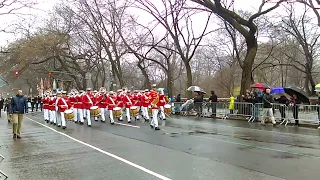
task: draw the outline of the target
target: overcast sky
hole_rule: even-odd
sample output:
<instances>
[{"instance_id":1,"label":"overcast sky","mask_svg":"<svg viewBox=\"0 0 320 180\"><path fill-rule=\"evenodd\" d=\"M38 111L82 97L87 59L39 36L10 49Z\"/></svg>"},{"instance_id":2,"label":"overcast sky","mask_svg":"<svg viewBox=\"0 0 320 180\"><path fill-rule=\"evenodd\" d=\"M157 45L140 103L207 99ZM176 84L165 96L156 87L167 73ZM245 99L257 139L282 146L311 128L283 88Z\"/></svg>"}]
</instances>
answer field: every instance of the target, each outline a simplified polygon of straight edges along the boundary
<instances>
[{"instance_id":1,"label":"overcast sky","mask_svg":"<svg viewBox=\"0 0 320 180\"><path fill-rule=\"evenodd\" d=\"M20 23L18 22L24 21L22 26L27 27L32 26L35 28L43 23L46 18L48 17L48 13L53 9L54 5L62 1L63 0L33 0L38 3L31 9L25 8L15 12L29 15L20 15L22 14L14 15L0 15L0 29L4 29L13 24ZM235 0L235 6L234 4L235 9L239 10L240 9L248 11L257 11L258 8L262 0ZM14 31L10 33L6 33L0 32L0 46L3 46L19 37L19 30ZM135 14L141 14L141 15L140 20L146 22L151 18L144 18L149 16L143 16L140 11L135 12ZM196 28L202 25L205 20L201 21L200 19L206 19L198 17L199 21L198 20L199 25L195 25ZM284 9L280 8L271 13L280 13ZM265 8L271 7L275 3L268 3ZM0 9L0 14L8 10L6 9ZM272 0L274 2L278 0ZM152 0L155 2L157 0ZM7 0L10 1L12 0Z\"/></svg>"}]
</instances>

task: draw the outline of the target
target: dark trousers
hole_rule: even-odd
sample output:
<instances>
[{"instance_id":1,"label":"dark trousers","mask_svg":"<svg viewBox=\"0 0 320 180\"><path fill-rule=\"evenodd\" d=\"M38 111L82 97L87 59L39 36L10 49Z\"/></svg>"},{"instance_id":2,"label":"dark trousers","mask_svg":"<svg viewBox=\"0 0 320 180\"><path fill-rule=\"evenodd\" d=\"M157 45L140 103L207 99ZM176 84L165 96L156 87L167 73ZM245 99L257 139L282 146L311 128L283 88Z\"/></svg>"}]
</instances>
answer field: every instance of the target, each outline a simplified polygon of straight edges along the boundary
<instances>
[{"instance_id":1,"label":"dark trousers","mask_svg":"<svg viewBox=\"0 0 320 180\"><path fill-rule=\"evenodd\" d=\"M295 120L295 124L299 124L298 115L299 111L299 107L298 106L294 106L293 109L293 116Z\"/></svg>"},{"instance_id":2,"label":"dark trousers","mask_svg":"<svg viewBox=\"0 0 320 180\"><path fill-rule=\"evenodd\" d=\"M216 116L216 104L217 106L216 102L213 102L211 106L212 106L212 116Z\"/></svg>"},{"instance_id":3,"label":"dark trousers","mask_svg":"<svg viewBox=\"0 0 320 180\"><path fill-rule=\"evenodd\" d=\"M195 109L197 113L197 114L201 115L203 111L202 103L200 102L196 102L195 104L194 102Z\"/></svg>"},{"instance_id":4,"label":"dark trousers","mask_svg":"<svg viewBox=\"0 0 320 180\"><path fill-rule=\"evenodd\" d=\"M286 118L285 107L283 106L282 105L279 109L281 115L281 119L284 120Z\"/></svg>"}]
</instances>

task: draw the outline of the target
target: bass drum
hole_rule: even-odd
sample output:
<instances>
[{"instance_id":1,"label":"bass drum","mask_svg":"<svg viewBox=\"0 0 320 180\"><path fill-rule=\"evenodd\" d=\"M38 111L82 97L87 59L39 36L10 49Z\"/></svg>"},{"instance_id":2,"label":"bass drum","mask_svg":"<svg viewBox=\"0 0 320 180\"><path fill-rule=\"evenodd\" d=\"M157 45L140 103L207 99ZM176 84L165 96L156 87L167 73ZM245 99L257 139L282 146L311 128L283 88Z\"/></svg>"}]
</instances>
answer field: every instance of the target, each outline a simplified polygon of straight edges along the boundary
<instances>
[{"instance_id":1,"label":"bass drum","mask_svg":"<svg viewBox=\"0 0 320 180\"><path fill-rule=\"evenodd\" d=\"M69 121L73 121L74 119L74 114L73 110L69 109L67 110L65 110L64 115L65 119Z\"/></svg>"},{"instance_id":2,"label":"bass drum","mask_svg":"<svg viewBox=\"0 0 320 180\"><path fill-rule=\"evenodd\" d=\"M131 106L130 109L130 115L134 117L137 117L139 113L138 107L136 106Z\"/></svg>"},{"instance_id":3,"label":"bass drum","mask_svg":"<svg viewBox=\"0 0 320 180\"><path fill-rule=\"evenodd\" d=\"M97 106L93 106L90 108L90 112L93 117L98 117L100 113L99 111L99 107Z\"/></svg>"},{"instance_id":4,"label":"bass drum","mask_svg":"<svg viewBox=\"0 0 320 180\"><path fill-rule=\"evenodd\" d=\"M165 104L164 107L164 113L167 115L171 115L172 111L172 106L169 104Z\"/></svg>"},{"instance_id":5,"label":"bass drum","mask_svg":"<svg viewBox=\"0 0 320 180\"><path fill-rule=\"evenodd\" d=\"M122 112L120 107L117 107L113 108L113 114L114 118L120 118L122 116Z\"/></svg>"}]
</instances>

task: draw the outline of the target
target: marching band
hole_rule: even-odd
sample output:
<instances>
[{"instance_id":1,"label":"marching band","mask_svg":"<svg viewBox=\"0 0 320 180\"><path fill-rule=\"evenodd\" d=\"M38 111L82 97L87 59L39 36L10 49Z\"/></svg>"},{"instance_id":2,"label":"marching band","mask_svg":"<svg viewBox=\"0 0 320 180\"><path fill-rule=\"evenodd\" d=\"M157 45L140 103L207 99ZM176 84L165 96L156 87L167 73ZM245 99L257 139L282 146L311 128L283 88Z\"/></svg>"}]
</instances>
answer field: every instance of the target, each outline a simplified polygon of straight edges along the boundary
<instances>
[{"instance_id":1,"label":"marching band","mask_svg":"<svg viewBox=\"0 0 320 180\"><path fill-rule=\"evenodd\" d=\"M85 119L90 128L92 123L91 121L92 117L96 122L100 118L101 122L105 122L107 114L109 115L110 124L114 126L114 117L119 121L123 121L123 116L125 117L128 123L131 123L131 119L138 121L140 120L140 115L148 123L151 115L150 127L156 130L160 130L158 123L158 115L162 120L166 120L166 116L170 116L171 112L171 106L168 99L162 90L160 93L156 91L156 87L155 83L149 93L149 90L140 91L136 90L132 93L126 88L118 90L117 93L112 91L108 92L103 87L98 91L94 91L90 88L87 88L85 93L83 90L79 91L72 89L68 95L66 91L60 91L55 94L50 91L47 91L42 99L44 111L43 112L44 120L48 123L56 125L65 129L67 126L67 121L77 123L83 126Z\"/></svg>"}]
</instances>

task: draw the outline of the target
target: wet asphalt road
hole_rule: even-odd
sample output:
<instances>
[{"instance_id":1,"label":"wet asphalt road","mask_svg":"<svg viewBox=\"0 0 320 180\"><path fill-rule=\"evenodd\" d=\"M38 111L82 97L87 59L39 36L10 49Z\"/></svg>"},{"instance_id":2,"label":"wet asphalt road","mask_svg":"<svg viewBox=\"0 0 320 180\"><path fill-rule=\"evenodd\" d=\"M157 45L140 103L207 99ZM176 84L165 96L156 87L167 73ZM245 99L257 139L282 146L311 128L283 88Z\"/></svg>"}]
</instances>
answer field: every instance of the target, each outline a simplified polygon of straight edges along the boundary
<instances>
[{"instance_id":1,"label":"wet asphalt road","mask_svg":"<svg viewBox=\"0 0 320 180\"><path fill-rule=\"evenodd\" d=\"M76 179L94 180L163 179L193 180L198 179L218 180L223 179L231 180L264 179L311 179L319 179L320 173L320 131L313 129L279 126L275 128L268 126L263 127L255 123L249 124L245 122L204 119L192 117L176 117L169 119L160 131L154 131L144 122L131 123L132 127L117 124L113 126L108 123L94 122L91 128L68 122L66 130L45 123L40 113L28 114L23 127L23 140L13 140L11 133L11 123L9 126L4 116L0 120L0 152L5 158L0 165L0 169L8 175L10 179L28 179L32 180L43 179L57 179L61 180ZM44 123L47 127L40 125Z\"/></svg>"}]
</instances>

